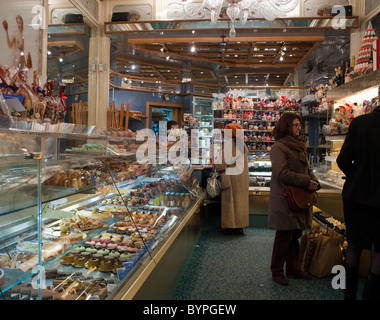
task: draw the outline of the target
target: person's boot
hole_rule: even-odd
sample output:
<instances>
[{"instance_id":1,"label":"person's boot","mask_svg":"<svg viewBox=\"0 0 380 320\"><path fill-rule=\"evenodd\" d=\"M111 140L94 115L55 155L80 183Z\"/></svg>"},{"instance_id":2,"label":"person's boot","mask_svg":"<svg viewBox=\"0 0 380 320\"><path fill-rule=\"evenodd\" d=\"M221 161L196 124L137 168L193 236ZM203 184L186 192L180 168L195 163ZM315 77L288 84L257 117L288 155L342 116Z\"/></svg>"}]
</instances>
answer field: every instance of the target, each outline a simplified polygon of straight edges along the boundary
<instances>
[{"instance_id":1,"label":"person's boot","mask_svg":"<svg viewBox=\"0 0 380 320\"><path fill-rule=\"evenodd\" d=\"M350 267L346 264L344 264L344 266L346 273L346 289L344 289L344 300L356 300L357 298L358 282L359 278L358 273L358 267L354 268Z\"/></svg>"},{"instance_id":2,"label":"person's boot","mask_svg":"<svg viewBox=\"0 0 380 320\"><path fill-rule=\"evenodd\" d=\"M380 300L380 275L372 274L374 273L369 272L367 278L363 291L362 296L362 300Z\"/></svg>"},{"instance_id":3,"label":"person's boot","mask_svg":"<svg viewBox=\"0 0 380 320\"><path fill-rule=\"evenodd\" d=\"M289 283L287 277L283 274L285 273L272 273L272 279L277 283L281 285L288 285Z\"/></svg>"}]
</instances>

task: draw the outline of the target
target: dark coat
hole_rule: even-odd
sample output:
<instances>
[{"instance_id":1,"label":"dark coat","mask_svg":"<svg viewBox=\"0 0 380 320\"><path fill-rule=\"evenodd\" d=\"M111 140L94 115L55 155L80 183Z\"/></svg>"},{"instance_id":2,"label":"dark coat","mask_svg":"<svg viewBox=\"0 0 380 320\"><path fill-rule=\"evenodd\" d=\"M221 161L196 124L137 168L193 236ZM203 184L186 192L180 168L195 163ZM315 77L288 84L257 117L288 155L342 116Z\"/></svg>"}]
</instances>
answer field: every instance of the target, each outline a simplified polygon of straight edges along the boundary
<instances>
[{"instance_id":1,"label":"dark coat","mask_svg":"<svg viewBox=\"0 0 380 320\"><path fill-rule=\"evenodd\" d=\"M308 187L310 183L311 179L318 181L316 177L311 172L306 149L306 143L299 144L293 136L288 136L280 139L273 145L270 153L270 157L272 165L272 173L270 187L269 207L268 216L268 226L273 229L280 230L302 230L310 228L312 220L312 209L305 209L304 212L294 212L290 210L287 201L284 195L283 185L292 185L304 187Z\"/></svg>"},{"instance_id":2,"label":"dark coat","mask_svg":"<svg viewBox=\"0 0 380 320\"><path fill-rule=\"evenodd\" d=\"M337 164L346 176L346 181L344 185L342 194L343 198L352 201L374 207L380 208L380 106L377 106L371 114L362 115L353 119L351 123L346 137L337 160Z\"/></svg>"}]
</instances>

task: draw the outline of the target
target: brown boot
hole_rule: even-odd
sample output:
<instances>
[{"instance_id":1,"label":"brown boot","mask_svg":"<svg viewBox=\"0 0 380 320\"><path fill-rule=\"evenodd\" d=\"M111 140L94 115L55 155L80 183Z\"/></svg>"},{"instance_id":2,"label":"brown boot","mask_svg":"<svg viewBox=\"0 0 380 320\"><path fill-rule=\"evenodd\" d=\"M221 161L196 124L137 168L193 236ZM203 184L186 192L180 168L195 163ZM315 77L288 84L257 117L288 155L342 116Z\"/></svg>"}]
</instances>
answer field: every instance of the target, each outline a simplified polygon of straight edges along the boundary
<instances>
[{"instance_id":1,"label":"brown boot","mask_svg":"<svg viewBox=\"0 0 380 320\"><path fill-rule=\"evenodd\" d=\"M272 279L276 282L281 285L288 285L289 283L287 277L283 274L279 273L276 273L272 274Z\"/></svg>"}]
</instances>

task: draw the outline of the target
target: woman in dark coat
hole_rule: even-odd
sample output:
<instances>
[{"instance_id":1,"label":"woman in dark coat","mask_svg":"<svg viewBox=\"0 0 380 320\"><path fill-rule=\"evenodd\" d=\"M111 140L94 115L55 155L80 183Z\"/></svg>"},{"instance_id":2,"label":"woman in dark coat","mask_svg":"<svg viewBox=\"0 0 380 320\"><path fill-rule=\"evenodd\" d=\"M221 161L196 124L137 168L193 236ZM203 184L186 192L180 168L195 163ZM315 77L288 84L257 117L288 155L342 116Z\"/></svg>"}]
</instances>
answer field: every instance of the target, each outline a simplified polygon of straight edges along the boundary
<instances>
[{"instance_id":1,"label":"woman in dark coat","mask_svg":"<svg viewBox=\"0 0 380 320\"><path fill-rule=\"evenodd\" d=\"M346 227L348 246L344 264L346 273L346 286L344 294L344 300L353 300L357 298L360 259L363 249L370 249L370 267L362 294L363 300L380 300L380 171L379 167L380 161L380 106L376 106L372 113L353 118L336 163L346 176L346 181L344 185L342 195L343 199L344 217Z\"/></svg>"},{"instance_id":2,"label":"woman in dark coat","mask_svg":"<svg viewBox=\"0 0 380 320\"><path fill-rule=\"evenodd\" d=\"M299 262L299 240L303 230L311 227L312 217L312 209L305 209L304 212L293 212L288 205L287 200L284 196L283 185L293 185L307 188L314 191L319 190L319 184L317 178L311 173L307 152L306 137L301 134L301 117L295 113L285 113L278 122L273 133L276 141L271 150L270 156L272 165L272 171L269 203L268 222L269 227L276 230L272 253L271 270L273 280L280 284L287 285L288 280L284 273L284 266L286 262L286 275L306 279L312 279L311 275L307 274L301 270Z\"/></svg>"}]
</instances>

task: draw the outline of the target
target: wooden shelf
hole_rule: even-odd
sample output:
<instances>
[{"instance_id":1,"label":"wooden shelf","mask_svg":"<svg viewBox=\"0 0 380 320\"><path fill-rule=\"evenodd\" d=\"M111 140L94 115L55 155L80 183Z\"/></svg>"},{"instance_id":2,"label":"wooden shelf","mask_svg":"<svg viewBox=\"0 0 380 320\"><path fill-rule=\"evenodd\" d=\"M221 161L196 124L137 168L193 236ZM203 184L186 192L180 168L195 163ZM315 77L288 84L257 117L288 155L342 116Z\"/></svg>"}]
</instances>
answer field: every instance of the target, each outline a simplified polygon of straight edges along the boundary
<instances>
[{"instance_id":1,"label":"wooden shelf","mask_svg":"<svg viewBox=\"0 0 380 320\"><path fill-rule=\"evenodd\" d=\"M348 83L347 83L327 92L326 97L328 101L338 100L344 98L345 98L358 93L359 92L370 88L375 87L380 85L380 69L372 72L366 75L359 78L355 79Z\"/></svg>"}]
</instances>

